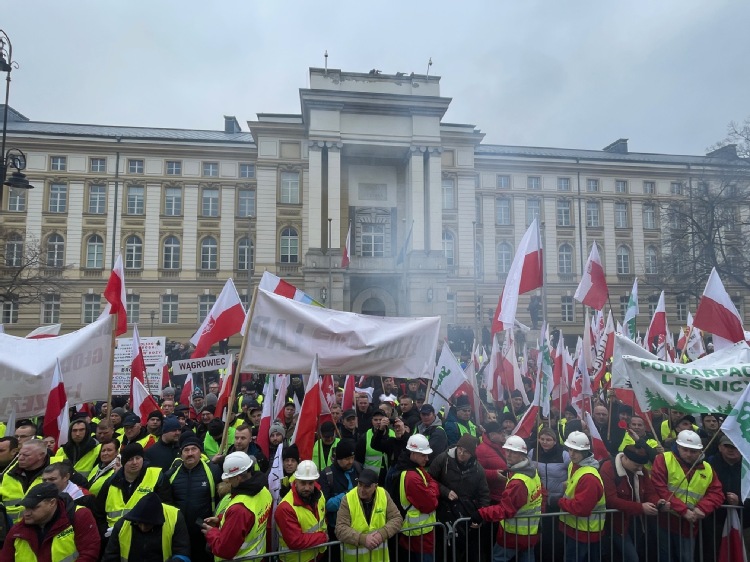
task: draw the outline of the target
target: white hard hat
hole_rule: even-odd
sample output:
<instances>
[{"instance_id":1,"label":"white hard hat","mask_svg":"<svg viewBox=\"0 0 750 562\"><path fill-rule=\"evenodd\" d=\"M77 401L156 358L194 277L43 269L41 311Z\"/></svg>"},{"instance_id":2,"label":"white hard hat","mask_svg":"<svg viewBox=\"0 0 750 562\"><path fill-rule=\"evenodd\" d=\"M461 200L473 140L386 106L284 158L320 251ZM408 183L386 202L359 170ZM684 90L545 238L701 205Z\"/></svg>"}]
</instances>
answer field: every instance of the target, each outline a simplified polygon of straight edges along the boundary
<instances>
[{"instance_id":1,"label":"white hard hat","mask_svg":"<svg viewBox=\"0 0 750 562\"><path fill-rule=\"evenodd\" d=\"M703 446L701 439L698 434L691 430L682 430L678 435L676 442L678 446L680 446L691 449L702 450Z\"/></svg>"},{"instance_id":2,"label":"white hard hat","mask_svg":"<svg viewBox=\"0 0 750 562\"><path fill-rule=\"evenodd\" d=\"M253 464L253 458L243 452L234 452L226 456L223 465L223 469L222 480L227 480L243 473L250 469Z\"/></svg>"},{"instance_id":3,"label":"white hard hat","mask_svg":"<svg viewBox=\"0 0 750 562\"><path fill-rule=\"evenodd\" d=\"M428 439L424 435L420 434L415 434L409 438L406 446L407 450L411 452L415 452L425 454L431 454L432 450L430 447Z\"/></svg>"},{"instance_id":4,"label":"white hard hat","mask_svg":"<svg viewBox=\"0 0 750 562\"><path fill-rule=\"evenodd\" d=\"M316 481L320 477L317 467L313 461L309 460L305 460L300 462L298 466L294 475L297 480L310 481Z\"/></svg>"},{"instance_id":5,"label":"white hard hat","mask_svg":"<svg viewBox=\"0 0 750 562\"><path fill-rule=\"evenodd\" d=\"M590 450L590 443L588 438L585 433L579 431L575 431L570 433L565 442L564 446L570 449L581 451L586 451Z\"/></svg>"},{"instance_id":6,"label":"white hard hat","mask_svg":"<svg viewBox=\"0 0 750 562\"><path fill-rule=\"evenodd\" d=\"M505 449L522 453L526 454L528 453L527 446L525 442L520 436L513 435L508 437L505 443L502 448Z\"/></svg>"}]
</instances>

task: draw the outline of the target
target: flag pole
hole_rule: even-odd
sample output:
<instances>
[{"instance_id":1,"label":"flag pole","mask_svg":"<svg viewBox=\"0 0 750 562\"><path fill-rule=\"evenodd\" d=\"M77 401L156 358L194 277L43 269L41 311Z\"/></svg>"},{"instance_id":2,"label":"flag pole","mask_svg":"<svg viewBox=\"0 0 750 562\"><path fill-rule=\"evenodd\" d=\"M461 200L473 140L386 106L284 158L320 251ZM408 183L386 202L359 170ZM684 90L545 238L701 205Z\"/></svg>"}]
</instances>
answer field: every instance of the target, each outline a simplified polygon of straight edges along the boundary
<instances>
[{"instance_id":1,"label":"flag pole","mask_svg":"<svg viewBox=\"0 0 750 562\"><path fill-rule=\"evenodd\" d=\"M111 332L111 349L112 351L110 359L109 375L109 379L107 401L110 413L112 409L112 394L114 362L116 339L116 334L119 316L119 311L114 316L114 323Z\"/></svg>"},{"instance_id":2,"label":"flag pole","mask_svg":"<svg viewBox=\"0 0 750 562\"><path fill-rule=\"evenodd\" d=\"M227 421L230 415L233 410L238 383L241 371L241 364L249 335L250 326L256 303L258 288L256 285L253 294L249 312L246 317L244 329L246 329L242 340L237 367L237 373L233 373L232 388L227 401ZM227 439L229 427L228 421L224 427L219 453L222 456L227 449Z\"/></svg>"}]
</instances>

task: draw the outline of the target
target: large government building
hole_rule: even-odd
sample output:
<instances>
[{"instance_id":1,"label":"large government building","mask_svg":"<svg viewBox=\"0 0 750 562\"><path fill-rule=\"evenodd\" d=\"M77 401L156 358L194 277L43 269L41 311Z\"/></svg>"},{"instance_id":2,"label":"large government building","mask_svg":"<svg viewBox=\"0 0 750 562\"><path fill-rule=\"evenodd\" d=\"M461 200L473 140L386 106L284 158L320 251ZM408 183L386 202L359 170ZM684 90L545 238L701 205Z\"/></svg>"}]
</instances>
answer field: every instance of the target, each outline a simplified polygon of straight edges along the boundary
<instances>
[{"instance_id":1,"label":"large government building","mask_svg":"<svg viewBox=\"0 0 750 562\"><path fill-rule=\"evenodd\" d=\"M669 199L682 197L698 170L712 165L714 157L632 153L625 138L597 151L484 144L482 131L474 125L442 121L452 99L441 96L438 76L348 72L311 68L308 89L300 89L300 113L261 113L243 129L235 117L224 117L224 128L213 131L40 122L9 108L7 146L20 149L27 155L26 173L35 190L4 189L1 219L5 253L0 275L9 280L31 247L39 247L43 274L67 280L65 292L44 292L36 302L20 303L7 295L0 305L6 332L23 335L41 324L61 322L67 332L95 319L102 308L102 293L116 254L122 253L126 275L129 321L139 323L141 333L185 341L193 334L230 276L244 301L267 269L331 308L373 315L441 315L444 333L452 326L475 331L488 327L517 244L533 217L540 217L545 258L545 291L521 297L518 320L530 325L529 297L543 297L549 322L571 336L581 333L585 312L573 296L592 242L598 243L618 321L634 280L656 274L663 250L664 228L659 210ZM667 299L670 322L677 327L696 302ZM643 286L640 292L643 330L659 293ZM341 251L351 225L351 259L348 269L341 268Z\"/></svg>"}]
</instances>

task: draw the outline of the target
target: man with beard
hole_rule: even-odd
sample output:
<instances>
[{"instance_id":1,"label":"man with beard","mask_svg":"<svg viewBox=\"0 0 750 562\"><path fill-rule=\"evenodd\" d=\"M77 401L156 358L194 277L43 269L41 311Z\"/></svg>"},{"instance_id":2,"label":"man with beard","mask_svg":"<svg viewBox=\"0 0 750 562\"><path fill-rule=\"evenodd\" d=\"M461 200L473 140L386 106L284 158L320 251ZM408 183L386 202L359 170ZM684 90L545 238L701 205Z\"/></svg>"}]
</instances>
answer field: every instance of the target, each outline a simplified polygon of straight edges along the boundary
<instances>
[{"instance_id":1,"label":"man with beard","mask_svg":"<svg viewBox=\"0 0 750 562\"><path fill-rule=\"evenodd\" d=\"M70 460L74 470L87 480L93 468L97 462L100 449L100 446L95 439L91 437L88 425L83 419L78 419L71 422L69 429L69 438L67 443L60 448L54 458L53 462L59 462L66 459Z\"/></svg>"}]
</instances>

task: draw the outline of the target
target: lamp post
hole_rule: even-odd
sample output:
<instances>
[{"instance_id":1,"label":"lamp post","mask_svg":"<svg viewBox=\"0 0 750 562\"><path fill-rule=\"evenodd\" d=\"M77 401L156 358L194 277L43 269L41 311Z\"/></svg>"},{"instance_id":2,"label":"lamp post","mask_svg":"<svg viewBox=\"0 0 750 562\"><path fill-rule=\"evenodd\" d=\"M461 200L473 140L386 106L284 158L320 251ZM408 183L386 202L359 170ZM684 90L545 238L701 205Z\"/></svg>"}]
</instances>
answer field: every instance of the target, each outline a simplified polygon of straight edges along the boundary
<instances>
[{"instance_id":1,"label":"lamp post","mask_svg":"<svg viewBox=\"0 0 750 562\"><path fill-rule=\"evenodd\" d=\"M150 330L150 336L153 337L154 335L154 323L156 315L156 311L151 309L150 314L150 319L151 323Z\"/></svg>"},{"instance_id":2,"label":"lamp post","mask_svg":"<svg viewBox=\"0 0 750 562\"><path fill-rule=\"evenodd\" d=\"M30 189L34 187L29 183L25 175L20 171L26 168L26 156L21 150L11 148L6 152L6 144L8 115L9 93L11 78L11 70L19 65L12 60L12 44L6 32L0 29L0 72L6 72L6 82L5 101L3 111L3 118L2 135L0 143L0 184L0 210L2 209L3 185L18 189ZM8 166L16 169L8 181L6 181Z\"/></svg>"}]
</instances>

